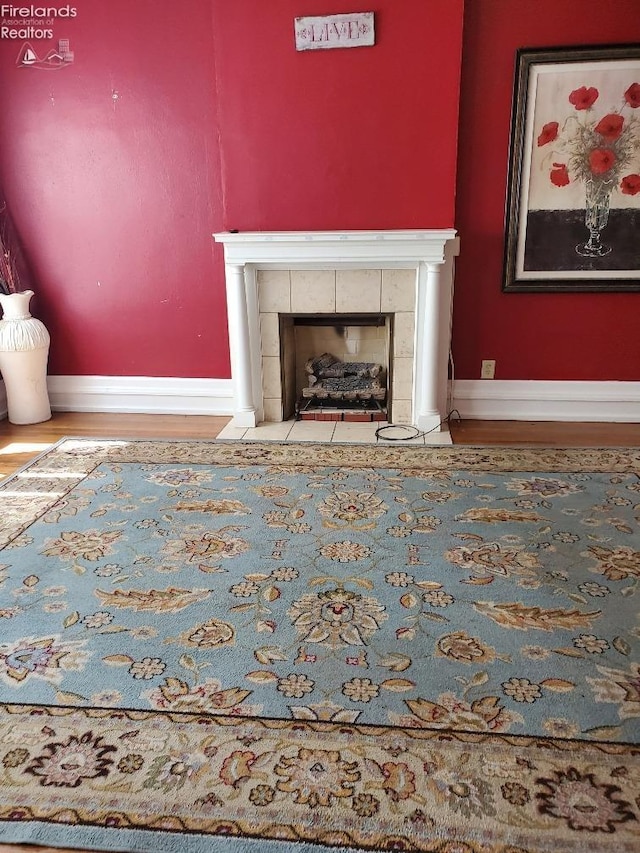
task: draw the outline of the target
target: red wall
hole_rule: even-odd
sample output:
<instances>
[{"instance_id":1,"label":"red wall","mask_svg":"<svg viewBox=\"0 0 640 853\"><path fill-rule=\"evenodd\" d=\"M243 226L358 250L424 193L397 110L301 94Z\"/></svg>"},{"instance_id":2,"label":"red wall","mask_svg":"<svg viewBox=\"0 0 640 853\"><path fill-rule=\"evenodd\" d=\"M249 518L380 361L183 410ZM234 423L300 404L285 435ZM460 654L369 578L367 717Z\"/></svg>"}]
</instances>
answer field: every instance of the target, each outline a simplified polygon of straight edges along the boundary
<instances>
[{"instance_id":1,"label":"red wall","mask_svg":"<svg viewBox=\"0 0 640 853\"><path fill-rule=\"evenodd\" d=\"M52 331L51 374L229 377L222 250L209 236L217 230L458 227L461 237L454 310L454 352L457 378L478 378L482 358L496 358L498 379L640 379L640 336L637 332L638 294L502 294L501 289L504 215L514 58L517 47L640 41L638 0L564 0L466 0L462 43L463 0L380 0L372 7L376 14L376 47L297 53L293 47L293 17L346 11L342 0L217 0L76 0L77 18L55 25L55 38L70 37L76 63L53 73L15 67L20 43L0 38L0 178L33 269L37 294L32 307Z\"/></svg>"},{"instance_id":2,"label":"red wall","mask_svg":"<svg viewBox=\"0 0 640 853\"><path fill-rule=\"evenodd\" d=\"M605 5L601 0L528 0L466 0L465 15L456 226L461 234L461 254L457 264L454 316L454 350L457 378L479 378L482 358L496 359L496 379L592 380L640 380L640 293L527 294L501 292L504 220L511 104L515 50L522 47L640 42L640 6L637 0L619 0Z\"/></svg>"},{"instance_id":3,"label":"red wall","mask_svg":"<svg viewBox=\"0 0 640 853\"><path fill-rule=\"evenodd\" d=\"M346 11L342 0L276 0L135 0L76 0L77 18L55 24L55 38L70 38L75 64L53 72L15 67L20 42L0 40L0 179L34 273L37 296L32 307L52 333L50 374L229 377L222 247L213 244L210 232L232 228L243 230L446 227L454 225L456 143L463 0L380 0L376 4L376 47L296 53L293 42L293 17Z\"/></svg>"},{"instance_id":4,"label":"red wall","mask_svg":"<svg viewBox=\"0 0 640 853\"><path fill-rule=\"evenodd\" d=\"M209 4L203 0L174 4L149 0L78 0L76 19L56 23L54 46L60 37L68 37L75 54L74 65L54 71L15 67L20 42L0 42L0 178L35 274L36 293L32 308L46 323L52 335L50 374L228 376L224 290L215 279L210 231L221 222L219 160L215 140L215 79ZM52 44L36 40L34 46L38 52Z\"/></svg>"},{"instance_id":5,"label":"red wall","mask_svg":"<svg viewBox=\"0 0 640 853\"><path fill-rule=\"evenodd\" d=\"M375 3L375 47L295 52L292 20L298 16L352 11L355 4L337 0L279 0L270 3L260 0L213 2L225 200L224 227L247 230L360 229L364 228L453 227L463 0L385 0Z\"/></svg>"}]
</instances>

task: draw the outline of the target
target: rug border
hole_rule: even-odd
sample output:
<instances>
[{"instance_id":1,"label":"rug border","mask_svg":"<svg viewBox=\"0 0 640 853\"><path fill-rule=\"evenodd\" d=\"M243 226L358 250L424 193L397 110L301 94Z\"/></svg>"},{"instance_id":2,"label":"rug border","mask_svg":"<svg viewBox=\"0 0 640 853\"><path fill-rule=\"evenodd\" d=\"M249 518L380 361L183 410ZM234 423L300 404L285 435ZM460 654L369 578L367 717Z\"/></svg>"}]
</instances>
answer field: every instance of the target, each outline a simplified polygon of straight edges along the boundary
<instances>
[{"instance_id":1,"label":"rug border","mask_svg":"<svg viewBox=\"0 0 640 853\"><path fill-rule=\"evenodd\" d=\"M228 439L221 440L216 437L209 438L165 437L152 436L146 437L90 436L69 434L60 437L48 447L38 453L0 481L0 488L51 453L62 448L63 444L69 441L77 441L109 444L119 442L130 444L155 443L162 444L187 444L214 445L218 447L273 448L304 448L311 452L314 448L329 449L333 448L372 449L390 451L406 448L413 453L421 452L432 453L460 453L469 452L514 453L521 452L571 454L587 452L592 453L638 453L638 470L631 468L628 473L635 473L640 477L640 446L616 445L602 446L591 445L483 444L420 445L410 444L403 445L402 440L392 443L299 441L293 442L266 439L258 440ZM256 460L250 460L254 464L261 464Z\"/></svg>"}]
</instances>

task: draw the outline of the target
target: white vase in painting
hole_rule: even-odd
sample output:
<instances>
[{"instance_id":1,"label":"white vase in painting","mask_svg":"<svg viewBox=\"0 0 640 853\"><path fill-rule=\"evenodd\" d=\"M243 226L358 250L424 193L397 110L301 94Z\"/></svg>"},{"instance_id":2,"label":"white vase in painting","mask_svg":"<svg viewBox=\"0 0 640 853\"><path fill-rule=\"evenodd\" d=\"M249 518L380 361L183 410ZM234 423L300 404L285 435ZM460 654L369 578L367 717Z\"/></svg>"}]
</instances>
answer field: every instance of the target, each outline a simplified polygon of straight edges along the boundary
<instances>
[{"instance_id":1,"label":"white vase in painting","mask_svg":"<svg viewBox=\"0 0 640 853\"><path fill-rule=\"evenodd\" d=\"M47 368L50 340L49 332L41 321L31 316L29 306L34 291L28 290L9 294L0 293L0 304L4 315L0 323L0 369L6 390L9 421L15 424L31 424L48 420L51 416L47 385Z\"/></svg>"}]
</instances>

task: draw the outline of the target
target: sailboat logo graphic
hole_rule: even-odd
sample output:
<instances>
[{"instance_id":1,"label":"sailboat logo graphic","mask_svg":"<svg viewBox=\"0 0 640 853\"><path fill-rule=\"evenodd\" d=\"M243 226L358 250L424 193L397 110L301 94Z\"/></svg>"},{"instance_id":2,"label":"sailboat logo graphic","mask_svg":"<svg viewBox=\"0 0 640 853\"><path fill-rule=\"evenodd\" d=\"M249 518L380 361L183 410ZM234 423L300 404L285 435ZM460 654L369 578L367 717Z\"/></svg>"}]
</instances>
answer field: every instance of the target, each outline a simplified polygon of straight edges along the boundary
<instances>
[{"instance_id":1,"label":"sailboat logo graphic","mask_svg":"<svg viewBox=\"0 0 640 853\"><path fill-rule=\"evenodd\" d=\"M30 45L26 45L26 47L21 57L20 64L27 65L35 64L38 60L37 56L33 50Z\"/></svg>"},{"instance_id":2,"label":"sailboat logo graphic","mask_svg":"<svg viewBox=\"0 0 640 853\"><path fill-rule=\"evenodd\" d=\"M44 70L55 70L64 67L73 63L74 59L74 53L70 49L69 39L59 39L57 50L53 48L48 51L44 57L40 58L37 54L33 47L29 42L25 42L21 48L16 61L17 67L32 67Z\"/></svg>"}]
</instances>

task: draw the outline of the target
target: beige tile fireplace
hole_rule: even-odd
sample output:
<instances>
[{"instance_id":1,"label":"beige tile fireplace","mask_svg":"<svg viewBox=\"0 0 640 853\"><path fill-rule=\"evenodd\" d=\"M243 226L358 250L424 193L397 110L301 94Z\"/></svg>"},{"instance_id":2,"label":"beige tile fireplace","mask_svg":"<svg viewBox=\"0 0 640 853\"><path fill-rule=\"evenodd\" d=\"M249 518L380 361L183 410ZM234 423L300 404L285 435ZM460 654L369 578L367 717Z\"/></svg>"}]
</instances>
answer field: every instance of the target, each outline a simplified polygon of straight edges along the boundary
<instances>
[{"instance_id":1,"label":"beige tile fireplace","mask_svg":"<svg viewBox=\"0 0 640 853\"><path fill-rule=\"evenodd\" d=\"M282 318L295 315L340 316L355 314L385 315L392 318L393 333L389 363L389 381L391 405L389 420L427 430L437 429L446 414L453 283L453 259L459 249L455 230L422 230L414 231L221 233L213 235L216 241L224 243L229 332L234 393L234 426L253 427L260 423L283 421L284 371L282 360Z\"/></svg>"},{"instance_id":2,"label":"beige tile fireplace","mask_svg":"<svg viewBox=\"0 0 640 853\"><path fill-rule=\"evenodd\" d=\"M257 270L257 281L262 373L261 387L265 422L282 421L288 409L283 398L287 377L295 377L295 364L283 364L282 353L290 352L294 347L282 347L282 318L306 315L341 318L350 315L389 316L393 321L393 337L388 361L389 383L392 401L389 419L402 424L412 424L412 409L415 325L415 274L411 269L340 270ZM351 341L353 353L339 352L335 345L333 354L346 361L369 360L374 349L370 341L368 349L366 342ZM332 334L316 335L319 345L324 341L329 347ZM363 330L362 335L365 339L374 334ZM315 355L323 353L322 347ZM292 327L285 327L285 333Z\"/></svg>"}]
</instances>

